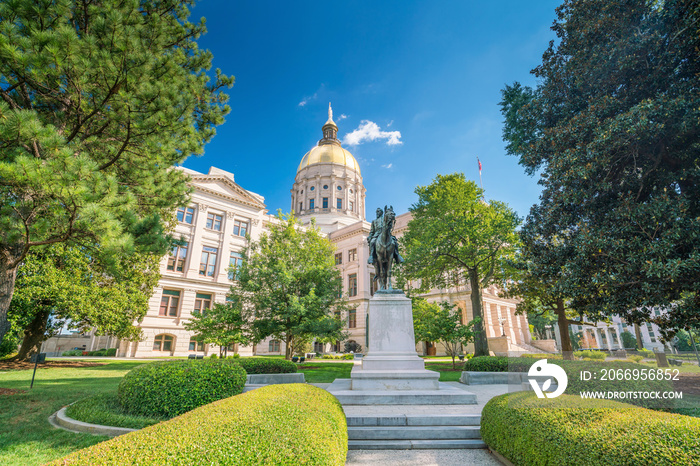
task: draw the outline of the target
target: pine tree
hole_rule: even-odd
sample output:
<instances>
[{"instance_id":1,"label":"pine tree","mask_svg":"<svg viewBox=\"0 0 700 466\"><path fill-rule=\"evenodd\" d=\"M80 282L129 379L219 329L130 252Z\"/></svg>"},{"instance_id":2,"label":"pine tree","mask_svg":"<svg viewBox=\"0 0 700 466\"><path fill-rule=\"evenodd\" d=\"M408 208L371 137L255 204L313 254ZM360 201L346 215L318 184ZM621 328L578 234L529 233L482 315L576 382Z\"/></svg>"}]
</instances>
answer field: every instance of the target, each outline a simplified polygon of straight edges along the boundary
<instances>
[{"instance_id":1,"label":"pine tree","mask_svg":"<svg viewBox=\"0 0 700 466\"><path fill-rule=\"evenodd\" d=\"M169 242L162 218L169 218L175 207L186 202L188 191L185 175L171 168L193 154L200 154L229 110L223 89L234 81L217 70L215 79L210 83L211 53L198 49L195 39L205 32L204 21L194 25L187 20L193 0L143 0L78 2L67 0L47 2L20 0L0 4L0 341L9 327L6 315L12 298L17 269L32 248L59 243L89 247L96 244L103 255L130 253L137 250L165 253Z\"/></svg>"}]
</instances>

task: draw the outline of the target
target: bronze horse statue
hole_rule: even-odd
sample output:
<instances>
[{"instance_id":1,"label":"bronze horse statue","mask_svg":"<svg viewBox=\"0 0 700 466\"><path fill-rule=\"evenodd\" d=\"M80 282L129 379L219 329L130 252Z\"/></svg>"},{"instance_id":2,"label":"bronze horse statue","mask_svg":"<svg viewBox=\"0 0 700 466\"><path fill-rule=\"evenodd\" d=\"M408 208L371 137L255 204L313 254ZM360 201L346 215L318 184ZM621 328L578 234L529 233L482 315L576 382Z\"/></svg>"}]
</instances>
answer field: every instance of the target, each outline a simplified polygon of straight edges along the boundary
<instances>
[{"instance_id":1,"label":"bronze horse statue","mask_svg":"<svg viewBox=\"0 0 700 466\"><path fill-rule=\"evenodd\" d=\"M391 270L395 256L399 262L402 260L398 253L396 241L392 234L392 232L396 219L392 206L386 208L382 217L380 229L376 238L375 248L376 254L376 259L374 263L375 269L375 280L379 280L379 290L392 290L391 279Z\"/></svg>"}]
</instances>

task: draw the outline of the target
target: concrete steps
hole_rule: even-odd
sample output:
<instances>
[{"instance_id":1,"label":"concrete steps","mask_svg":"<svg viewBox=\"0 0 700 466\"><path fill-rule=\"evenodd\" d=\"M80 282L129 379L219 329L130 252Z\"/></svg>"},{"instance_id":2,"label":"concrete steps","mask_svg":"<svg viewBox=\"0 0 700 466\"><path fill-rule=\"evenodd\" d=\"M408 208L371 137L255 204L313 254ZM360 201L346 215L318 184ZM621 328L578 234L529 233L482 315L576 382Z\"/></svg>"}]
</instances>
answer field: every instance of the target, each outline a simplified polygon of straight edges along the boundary
<instances>
[{"instance_id":1,"label":"concrete steps","mask_svg":"<svg viewBox=\"0 0 700 466\"><path fill-rule=\"evenodd\" d=\"M348 448L352 450L394 450L417 449L447 449L486 448L480 436L480 414L466 415L434 414L434 415L363 416L347 416L348 432Z\"/></svg>"}]
</instances>

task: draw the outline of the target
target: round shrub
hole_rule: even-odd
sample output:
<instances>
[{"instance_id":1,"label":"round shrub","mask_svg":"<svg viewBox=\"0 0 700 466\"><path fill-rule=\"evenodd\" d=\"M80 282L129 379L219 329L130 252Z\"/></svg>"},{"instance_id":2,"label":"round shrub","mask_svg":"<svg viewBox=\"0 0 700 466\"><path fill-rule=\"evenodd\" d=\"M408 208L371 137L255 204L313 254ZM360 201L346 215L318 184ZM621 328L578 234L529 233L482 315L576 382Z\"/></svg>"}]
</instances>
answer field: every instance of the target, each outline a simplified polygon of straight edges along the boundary
<instances>
[{"instance_id":1,"label":"round shrub","mask_svg":"<svg viewBox=\"0 0 700 466\"><path fill-rule=\"evenodd\" d=\"M258 465L345 465L347 450L347 431L345 415L337 399L324 390L305 384L283 384L266 386L238 396L228 398L196 409L176 418L83 449L51 463L57 465L133 464L163 465L181 464Z\"/></svg>"},{"instance_id":2,"label":"round shrub","mask_svg":"<svg viewBox=\"0 0 700 466\"><path fill-rule=\"evenodd\" d=\"M127 412L144 416L161 417L172 417L217 400L241 393L246 382L246 371L234 360L176 360L150 363L137 367L126 374L119 385L117 394L120 404Z\"/></svg>"},{"instance_id":3,"label":"round shrub","mask_svg":"<svg viewBox=\"0 0 700 466\"><path fill-rule=\"evenodd\" d=\"M245 370L249 374L266 374L289 373L297 373L297 365L290 361L282 359L262 358L240 358L236 360Z\"/></svg>"},{"instance_id":4,"label":"round shrub","mask_svg":"<svg viewBox=\"0 0 700 466\"><path fill-rule=\"evenodd\" d=\"M481 422L481 436L488 446L517 465L577 465L584 464L592 466L643 465L696 465L700 448L700 419L682 415L660 412L613 401L584 399L577 396L562 395L553 399L539 399L531 391L493 397L483 408Z\"/></svg>"}]
</instances>

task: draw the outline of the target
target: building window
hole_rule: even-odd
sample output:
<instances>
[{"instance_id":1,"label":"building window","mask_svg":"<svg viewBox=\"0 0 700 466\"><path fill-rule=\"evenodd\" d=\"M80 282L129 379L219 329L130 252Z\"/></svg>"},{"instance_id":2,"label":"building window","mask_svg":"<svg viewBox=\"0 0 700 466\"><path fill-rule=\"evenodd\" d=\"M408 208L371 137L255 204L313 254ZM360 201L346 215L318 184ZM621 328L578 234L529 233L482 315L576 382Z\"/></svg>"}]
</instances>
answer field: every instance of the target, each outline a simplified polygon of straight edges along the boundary
<instances>
[{"instance_id":1,"label":"building window","mask_svg":"<svg viewBox=\"0 0 700 466\"><path fill-rule=\"evenodd\" d=\"M313 187L312 185L310 188L311 191L314 191L315 189L314 185Z\"/></svg>"},{"instance_id":2,"label":"building window","mask_svg":"<svg viewBox=\"0 0 700 466\"><path fill-rule=\"evenodd\" d=\"M216 265L218 252L217 248L208 247L204 246L203 248L200 265L199 275L201 275L213 277L215 272Z\"/></svg>"},{"instance_id":3,"label":"building window","mask_svg":"<svg viewBox=\"0 0 700 466\"><path fill-rule=\"evenodd\" d=\"M656 342L656 340L655 333L654 333L652 325L650 323L646 323L651 343L652 342Z\"/></svg>"},{"instance_id":4,"label":"building window","mask_svg":"<svg viewBox=\"0 0 700 466\"><path fill-rule=\"evenodd\" d=\"M337 186L337 190L340 191L342 190L342 187L341 186Z\"/></svg>"},{"instance_id":5,"label":"building window","mask_svg":"<svg viewBox=\"0 0 700 466\"><path fill-rule=\"evenodd\" d=\"M351 262L357 261L357 249L352 249L348 251L348 261Z\"/></svg>"},{"instance_id":6,"label":"building window","mask_svg":"<svg viewBox=\"0 0 700 466\"><path fill-rule=\"evenodd\" d=\"M271 352L276 353L280 352L280 341L276 340L270 340L269 345L268 351Z\"/></svg>"},{"instance_id":7,"label":"building window","mask_svg":"<svg viewBox=\"0 0 700 466\"><path fill-rule=\"evenodd\" d=\"M348 294L351 298L352 297L357 295L357 274L350 274L348 277Z\"/></svg>"},{"instance_id":8,"label":"building window","mask_svg":"<svg viewBox=\"0 0 700 466\"><path fill-rule=\"evenodd\" d=\"M187 255L188 243L184 243L184 245L180 246L173 246L171 253L168 259L167 266L167 270L172 271L183 272L184 270L185 260Z\"/></svg>"},{"instance_id":9,"label":"building window","mask_svg":"<svg viewBox=\"0 0 700 466\"><path fill-rule=\"evenodd\" d=\"M248 227L248 221L246 220L236 220L234 222L233 235L238 236L245 237L247 233Z\"/></svg>"},{"instance_id":10,"label":"building window","mask_svg":"<svg viewBox=\"0 0 700 466\"><path fill-rule=\"evenodd\" d=\"M176 317L178 314L180 294L180 291L172 290L163 290L159 312L159 316L165 316Z\"/></svg>"},{"instance_id":11,"label":"building window","mask_svg":"<svg viewBox=\"0 0 700 466\"><path fill-rule=\"evenodd\" d=\"M378 281L375 280L375 274L371 272L370 277L370 294L372 297L376 293L378 286Z\"/></svg>"},{"instance_id":12,"label":"building window","mask_svg":"<svg viewBox=\"0 0 700 466\"><path fill-rule=\"evenodd\" d=\"M238 278L239 275L237 271L238 267L242 264L243 258L241 253L235 252L231 252L230 257L229 269L228 276L229 280L239 279Z\"/></svg>"},{"instance_id":13,"label":"building window","mask_svg":"<svg viewBox=\"0 0 700 466\"><path fill-rule=\"evenodd\" d=\"M341 198L337 198L337 209L342 209L342 200Z\"/></svg>"},{"instance_id":14,"label":"building window","mask_svg":"<svg viewBox=\"0 0 700 466\"><path fill-rule=\"evenodd\" d=\"M204 315L206 310L211 309L212 298L212 294L205 294L197 293L196 296L193 314L198 314L202 313Z\"/></svg>"},{"instance_id":15,"label":"building window","mask_svg":"<svg viewBox=\"0 0 700 466\"><path fill-rule=\"evenodd\" d=\"M170 335L160 334L155 337L153 347L153 351L168 351L168 352L172 351L174 341L174 337Z\"/></svg>"},{"instance_id":16,"label":"building window","mask_svg":"<svg viewBox=\"0 0 700 466\"><path fill-rule=\"evenodd\" d=\"M322 208L327 209L328 207L328 198L322 198Z\"/></svg>"},{"instance_id":17,"label":"building window","mask_svg":"<svg viewBox=\"0 0 700 466\"><path fill-rule=\"evenodd\" d=\"M309 199L309 209L312 210L315 208L315 200L313 199Z\"/></svg>"},{"instance_id":18,"label":"building window","mask_svg":"<svg viewBox=\"0 0 700 466\"><path fill-rule=\"evenodd\" d=\"M342 252L335 254L335 265L341 265L342 263Z\"/></svg>"},{"instance_id":19,"label":"building window","mask_svg":"<svg viewBox=\"0 0 700 466\"><path fill-rule=\"evenodd\" d=\"M356 328L357 323L356 312L356 311L357 310L353 309L349 311L348 326L348 328Z\"/></svg>"},{"instance_id":20,"label":"building window","mask_svg":"<svg viewBox=\"0 0 700 466\"><path fill-rule=\"evenodd\" d=\"M195 338L191 338L189 344L189 351L193 351L204 352L204 343Z\"/></svg>"},{"instance_id":21,"label":"building window","mask_svg":"<svg viewBox=\"0 0 700 466\"><path fill-rule=\"evenodd\" d=\"M192 224L193 222L194 208L190 207L179 207L176 214L178 221L183 223Z\"/></svg>"},{"instance_id":22,"label":"building window","mask_svg":"<svg viewBox=\"0 0 700 466\"><path fill-rule=\"evenodd\" d=\"M303 202L299 202L299 211L300 213L303 209Z\"/></svg>"},{"instance_id":23,"label":"building window","mask_svg":"<svg viewBox=\"0 0 700 466\"><path fill-rule=\"evenodd\" d=\"M350 211L354 211L354 203L353 201L349 201L348 206L348 210Z\"/></svg>"},{"instance_id":24,"label":"building window","mask_svg":"<svg viewBox=\"0 0 700 466\"><path fill-rule=\"evenodd\" d=\"M221 231L222 217L222 215L215 214L211 213L210 212L207 216L206 228L211 229L218 231Z\"/></svg>"},{"instance_id":25,"label":"building window","mask_svg":"<svg viewBox=\"0 0 700 466\"><path fill-rule=\"evenodd\" d=\"M328 185L324 185L323 188L324 189L328 189Z\"/></svg>"}]
</instances>

